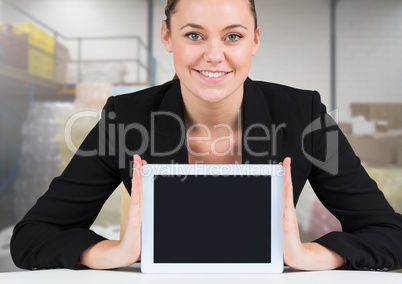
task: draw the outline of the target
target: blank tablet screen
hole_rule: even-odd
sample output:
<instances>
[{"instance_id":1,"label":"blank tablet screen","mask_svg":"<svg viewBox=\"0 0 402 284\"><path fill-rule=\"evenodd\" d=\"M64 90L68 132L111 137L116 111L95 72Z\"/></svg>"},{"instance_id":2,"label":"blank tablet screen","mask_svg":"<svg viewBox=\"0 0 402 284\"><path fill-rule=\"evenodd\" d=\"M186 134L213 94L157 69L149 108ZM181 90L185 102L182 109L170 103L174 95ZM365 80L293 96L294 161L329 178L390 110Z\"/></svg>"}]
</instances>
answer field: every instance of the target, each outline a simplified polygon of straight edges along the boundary
<instances>
[{"instance_id":1,"label":"blank tablet screen","mask_svg":"<svg viewBox=\"0 0 402 284\"><path fill-rule=\"evenodd\" d=\"M193 175L181 176L170 176L156 175L154 185L154 263L271 263L271 176L197 176Z\"/></svg>"}]
</instances>

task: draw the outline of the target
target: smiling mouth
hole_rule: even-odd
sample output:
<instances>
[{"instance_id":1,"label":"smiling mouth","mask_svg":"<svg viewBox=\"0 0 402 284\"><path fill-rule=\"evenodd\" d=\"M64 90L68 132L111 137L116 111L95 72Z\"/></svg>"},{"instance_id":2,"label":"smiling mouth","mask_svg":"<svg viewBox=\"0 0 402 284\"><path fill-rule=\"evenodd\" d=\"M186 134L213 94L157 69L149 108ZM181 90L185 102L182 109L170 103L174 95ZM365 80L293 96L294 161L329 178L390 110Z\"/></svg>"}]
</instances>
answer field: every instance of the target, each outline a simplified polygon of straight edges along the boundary
<instances>
[{"instance_id":1,"label":"smiling mouth","mask_svg":"<svg viewBox=\"0 0 402 284\"><path fill-rule=\"evenodd\" d=\"M213 78L217 78L222 77L232 72L226 72L222 71L216 72L207 71L195 70L204 76L206 77Z\"/></svg>"}]
</instances>

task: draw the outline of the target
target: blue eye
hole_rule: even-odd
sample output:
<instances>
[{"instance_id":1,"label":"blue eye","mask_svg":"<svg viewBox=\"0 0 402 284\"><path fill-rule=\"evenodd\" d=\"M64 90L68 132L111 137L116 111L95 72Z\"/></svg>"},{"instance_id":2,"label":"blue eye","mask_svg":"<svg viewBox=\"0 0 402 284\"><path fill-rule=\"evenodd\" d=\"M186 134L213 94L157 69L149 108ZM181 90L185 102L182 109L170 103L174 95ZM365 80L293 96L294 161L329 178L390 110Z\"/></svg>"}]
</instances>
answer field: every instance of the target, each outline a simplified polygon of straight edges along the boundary
<instances>
[{"instance_id":1,"label":"blue eye","mask_svg":"<svg viewBox=\"0 0 402 284\"><path fill-rule=\"evenodd\" d=\"M227 36L227 40L234 42L239 40L241 37L240 35L236 34L231 34Z\"/></svg>"},{"instance_id":2,"label":"blue eye","mask_svg":"<svg viewBox=\"0 0 402 284\"><path fill-rule=\"evenodd\" d=\"M202 39L201 35L197 33L189 33L185 35L190 39L194 41L197 41Z\"/></svg>"}]
</instances>

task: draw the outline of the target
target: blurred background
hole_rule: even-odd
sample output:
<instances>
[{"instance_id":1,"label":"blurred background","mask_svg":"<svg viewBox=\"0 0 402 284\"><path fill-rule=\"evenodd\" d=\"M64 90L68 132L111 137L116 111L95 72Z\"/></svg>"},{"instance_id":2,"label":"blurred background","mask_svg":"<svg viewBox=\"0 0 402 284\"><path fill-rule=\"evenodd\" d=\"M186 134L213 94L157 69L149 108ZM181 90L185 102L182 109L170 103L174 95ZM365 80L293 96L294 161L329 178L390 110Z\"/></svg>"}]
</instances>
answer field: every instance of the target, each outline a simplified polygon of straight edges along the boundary
<instances>
[{"instance_id":1,"label":"blurred background","mask_svg":"<svg viewBox=\"0 0 402 284\"><path fill-rule=\"evenodd\" d=\"M0 272L19 270L13 265L9 252L9 243L13 226L46 190L53 177L59 175L73 155L73 145L78 146L99 118L98 113L108 97L130 92L168 81L174 76L174 69L171 54L167 53L160 42L159 32L167 0L0 0ZM258 18L261 29L261 48L254 60L250 75L251 79L275 82L299 88L319 91L328 111L333 110L341 128L371 175L397 212L402 211L402 0L256 0ZM331 230L341 230L339 222L323 208L307 183L297 208L303 240L313 240ZM97 232L111 238L119 239L120 223L121 187L119 187L105 205L93 227ZM82 111L87 111L85 117L77 117ZM76 122L66 128L67 121ZM70 145L66 141L66 137L71 137Z\"/></svg>"}]
</instances>

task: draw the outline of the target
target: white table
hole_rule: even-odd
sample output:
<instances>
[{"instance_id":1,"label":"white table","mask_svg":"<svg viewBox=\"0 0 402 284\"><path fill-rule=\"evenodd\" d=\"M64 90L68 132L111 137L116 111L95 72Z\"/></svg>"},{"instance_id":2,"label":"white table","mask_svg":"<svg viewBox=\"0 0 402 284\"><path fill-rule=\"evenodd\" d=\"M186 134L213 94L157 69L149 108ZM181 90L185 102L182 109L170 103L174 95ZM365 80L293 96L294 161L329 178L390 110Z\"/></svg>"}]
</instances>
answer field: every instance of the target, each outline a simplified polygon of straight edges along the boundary
<instances>
[{"instance_id":1,"label":"white table","mask_svg":"<svg viewBox=\"0 0 402 284\"><path fill-rule=\"evenodd\" d=\"M142 274L137 266L122 269L105 271L95 270L84 270L78 271L63 269L0 273L0 283L7 283L18 284L22 283L37 284L60 284L83 283L88 284L93 283L124 284L126 283L135 284L139 283L144 284L247 284L256 284L283 283L290 284L294 283L329 284L346 284L350 283L355 284L361 283L368 284L398 284L402 283L402 274L393 272L343 271L301 272L286 269L283 274L269 275L242 274L236 275L232 274L226 275L214 274L199 275L201 274L159 275Z\"/></svg>"}]
</instances>

